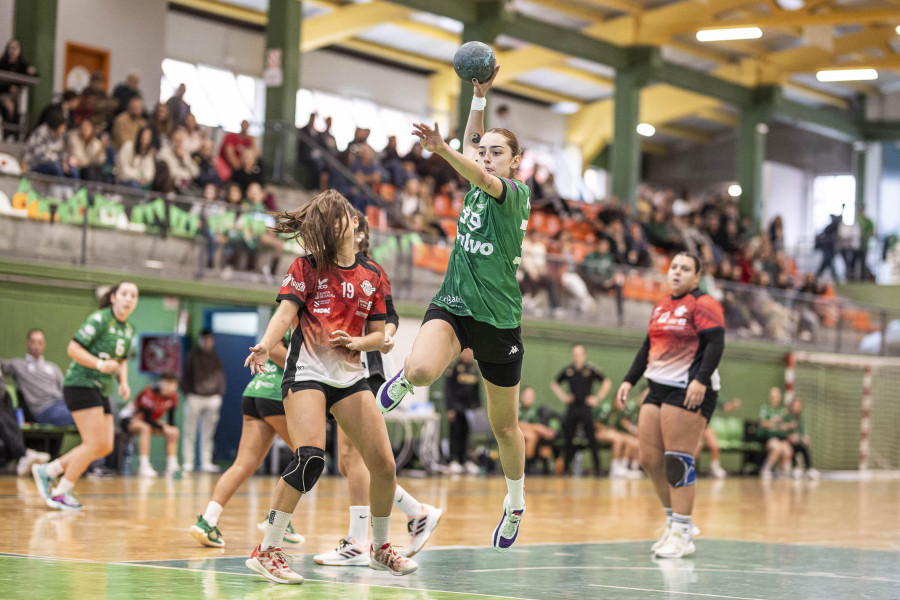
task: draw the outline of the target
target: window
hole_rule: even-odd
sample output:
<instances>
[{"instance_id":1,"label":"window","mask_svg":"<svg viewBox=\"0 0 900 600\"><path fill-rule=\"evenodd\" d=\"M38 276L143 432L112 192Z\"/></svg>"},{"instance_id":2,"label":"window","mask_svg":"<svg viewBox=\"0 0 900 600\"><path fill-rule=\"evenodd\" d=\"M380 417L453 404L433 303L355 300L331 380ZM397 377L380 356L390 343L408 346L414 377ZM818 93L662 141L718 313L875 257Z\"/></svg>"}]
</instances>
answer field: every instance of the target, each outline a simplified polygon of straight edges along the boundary
<instances>
[{"instance_id":1,"label":"window","mask_svg":"<svg viewBox=\"0 0 900 600\"><path fill-rule=\"evenodd\" d=\"M851 175L835 175L831 176L819 176L814 179L813 186L813 207L812 214L814 231L818 232L825 228L831 221L831 215L841 214L844 224L850 225L854 223L856 211L855 203L856 187L855 177Z\"/></svg>"}]
</instances>

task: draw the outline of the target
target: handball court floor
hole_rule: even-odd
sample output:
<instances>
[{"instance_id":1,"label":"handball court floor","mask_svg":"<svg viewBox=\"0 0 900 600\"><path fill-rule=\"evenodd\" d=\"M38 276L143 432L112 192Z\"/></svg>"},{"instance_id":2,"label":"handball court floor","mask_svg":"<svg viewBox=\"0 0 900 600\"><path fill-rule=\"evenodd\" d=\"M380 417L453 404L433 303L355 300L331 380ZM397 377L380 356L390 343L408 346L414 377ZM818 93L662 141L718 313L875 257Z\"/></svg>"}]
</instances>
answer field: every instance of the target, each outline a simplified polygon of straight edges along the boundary
<instances>
[{"instance_id":1,"label":"handball court floor","mask_svg":"<svg viewBox=\"0 0 900 600\"><path fill-rule=\"evenodd\" d=\"M0 599L126 598L257 599L279 598L475 600L485 598L549 600L564 599L900 599L900 481L877 479L863 482L775 480L765 483L754 478L700 479L695 520L701 531L695 556L677 560L655 560L648 548L660 532L661 512L649 481L611 481L606 479L529 477L526 483L527 510L517 545L508 554L496 554L488 544L499 515L505 487L502 477L398 478L419 500L445 508L443 519L425 549L416 556L420 571L403 579L362 567L323 567L313 564L312 554L332 549L347 530L347 486L342 479L326 476L302 502L292 524L308 541L286 549L306 581L300 586L275 585L252 573L242 564L262 534L255 528L266 512L275 477L254 477L229 503L219 525L228 546L218 549L201 547L186 533L206 504L216 480L212 475L194 475L176 480L127 478L80 481L75 492L87 508L79 513L53 512L42 504L30 478L0 477ZM400 546L406 541L405 520L396 510L391 539Z\"/></svg>"}]
</instances>

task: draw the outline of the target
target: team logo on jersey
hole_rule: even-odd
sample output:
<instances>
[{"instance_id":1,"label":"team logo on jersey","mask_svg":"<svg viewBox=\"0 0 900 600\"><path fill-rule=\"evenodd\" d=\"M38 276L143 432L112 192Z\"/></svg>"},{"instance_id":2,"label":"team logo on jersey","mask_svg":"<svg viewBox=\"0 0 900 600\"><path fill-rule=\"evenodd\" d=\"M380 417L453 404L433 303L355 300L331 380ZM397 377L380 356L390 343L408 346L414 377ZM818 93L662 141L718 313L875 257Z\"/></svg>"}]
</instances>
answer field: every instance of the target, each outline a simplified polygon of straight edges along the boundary
<instances>
[{"instance_id":1,"label":"team logo on jersey","mask_svg":"<svg viewBox=\"0 0 900 600\"><path fill-rule=\"evenodd\" d=\"M331 307L325 307L323 308L315 308L313 309L313 313L318 314L330 314L331 309L329 308Z\"/></svg>"},{"instance_id":2,"label":"team logo on jersey","mask_svg":"<svg viewBox=\"0 0 900 600\"><path fill-rule=\"evenodd\" d=\"M466 251L472 254L480 254L486 257L494 253L494 246L489 242L482 242L472 237L470 233L466 233L465 235L458 235L456 240L462 247Z\"/></svg>"},{"instance_id":3,"label":"team logo on jersey","mask_svg":"<svg viewBox=\"0 0 900 600\"><path fill-rule=\"evenodd\" d=\"M659 315L662 310L662 307L658 306L654 308L651 319L655 319Z\"/></svg>"},{"instance_id":4,"label":"team logo on jersey","mask_svg":"<svg viewBox=\"0 0 900 600\"><path fill-rule=\"evenodd\" d=\"M358 305L360 310L367 311L371 310L374 302L360 298L358 301Z\"/></svg>"},{"instance_id":5,"label":"team logo on jersey","mask_svg":"<svg viewBox=\"0 0 900 600\"><path fill-rule=\"evenodd\" d=\"M285 277L282 282L282 287L293 287L297 291L301 293L305 292L305 282L301 281L296 281L291 273L288 273Z\"/></svg>"},{"instance_id":6,"label":"team logo on jersey","mask_svg":"<svg viewBox=\"0 0 900 600\"><path fill-rule=\"evenodd\" d=\"M328 279L326 278L318 280L318 289L321 290L326 289L328 284Z\"/></svg>"},{"instance_id":7,"label":"team logo on jersey","mask_svg":"<svg viewBox=\"0 0 900 600\"><path fill-rule=\"evenodd\" d=\"M91 325L90 324L86 324L83 328L83 330L86 334L91 336L95 334L96 332L95 328Z\"/></svg>"},{"instance_id":8,"label":"team logo on jersey","mask_svg":"<svg viewBox=\"0 0 900 600\"><path fill-rule=\"evenodd\" d=\"M367 280L364 280L360 285L361 288L368 297L375 291L375 287Z\"/></svg>"},{"instance_id":9,"label":"team logo on jersey","mask_svg":"<svg viewBox=\"0 0 900 600\"><path fill-rule=\"evenodd\" d=\"M683 305L681 305L675 309L674 314L677 317L681 317L685 315L688 311L688 309Z\"/></svg>"}]
</instances>

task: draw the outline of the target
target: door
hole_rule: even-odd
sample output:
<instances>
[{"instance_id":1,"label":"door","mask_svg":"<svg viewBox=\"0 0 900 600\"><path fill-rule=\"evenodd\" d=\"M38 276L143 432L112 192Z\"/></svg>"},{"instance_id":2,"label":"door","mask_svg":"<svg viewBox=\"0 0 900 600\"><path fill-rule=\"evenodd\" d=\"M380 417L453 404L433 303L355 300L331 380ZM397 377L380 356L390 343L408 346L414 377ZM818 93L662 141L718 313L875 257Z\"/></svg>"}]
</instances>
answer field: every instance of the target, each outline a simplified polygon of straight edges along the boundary
<instances>
[{"instance_id":1,"label":"door","mask_svg":"<svg viewBox=\"0 0 900 600\"><path fill-rule=\"evenodd\" d=\"M65 89L72 89L79 92L83 91L89 83L91 74L96 71L100 71L103 75L105 83L104 88L108 93L108 84L110 56L108 50L71 42L66 42L64 74Z\"/></svg>"}]
</instances>

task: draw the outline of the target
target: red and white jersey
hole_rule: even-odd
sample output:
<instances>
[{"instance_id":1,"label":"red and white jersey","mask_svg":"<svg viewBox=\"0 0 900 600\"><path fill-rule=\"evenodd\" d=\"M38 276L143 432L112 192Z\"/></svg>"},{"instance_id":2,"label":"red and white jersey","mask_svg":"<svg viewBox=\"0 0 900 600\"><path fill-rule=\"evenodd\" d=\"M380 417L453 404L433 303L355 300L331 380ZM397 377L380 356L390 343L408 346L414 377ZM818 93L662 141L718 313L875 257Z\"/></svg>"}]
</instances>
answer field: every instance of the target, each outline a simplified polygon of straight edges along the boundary
<instances>
[{"instance_id":1,"label":"red and white jersey","mask_svg":"<svg viewBox=\"0 0 900 600\"><path fill-rule=\"evenodd\" d=\"M359 352L331 344L332 332L341 330L354 337L364 335L366 321L385 320L385 278L382 271L367 259L359 256L351 267L336 267L319 274L307 256L294 260L283 280L277 301L289 300L299 305L299 326L294 327L285 367L284 382L315 381L337 388L348 387L364 377L365 373Z\"/></svg>"},{"instance_id":2,"label":"red and white jersey","mask_svg":"<svg viewBox=\"0 0 900 600\"><path fill-rule=\"evenodd\" d=\"M699 336L701 332L717 329L724 329L724 315L722 305L709 295L697 290L679 297L668 296L657 302L653 309L649 327L650 348L647 367L643 375L650 381L684 389L699 369L703 351ZM710 378L711 390L720 390L720 378L717 369Z\"/></svg>"}]
</instances>

